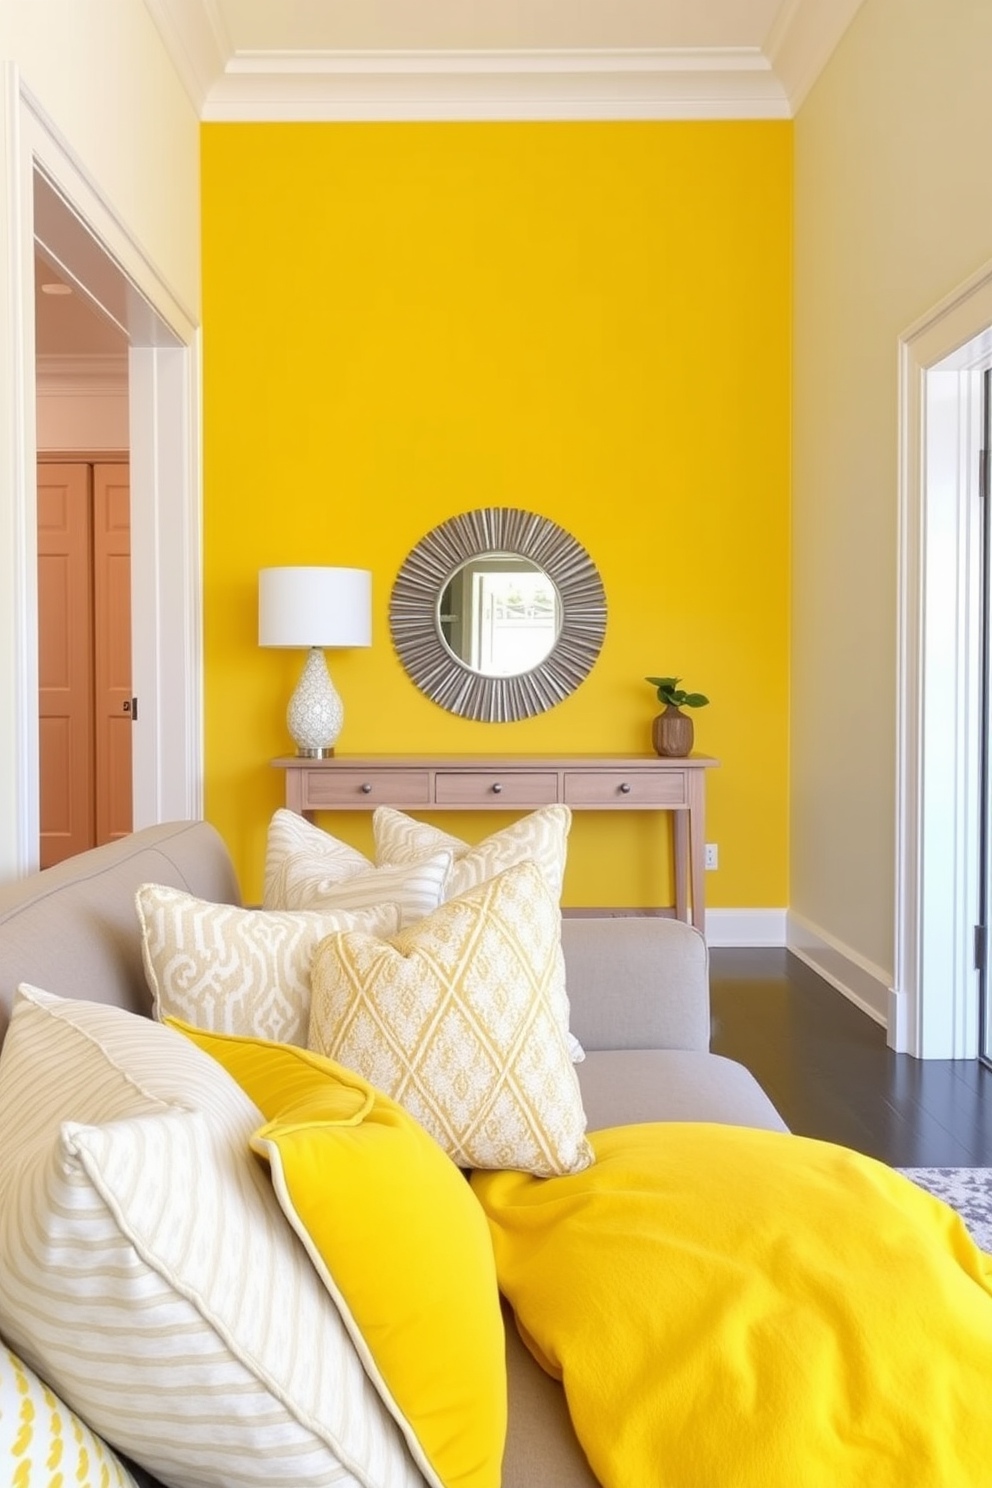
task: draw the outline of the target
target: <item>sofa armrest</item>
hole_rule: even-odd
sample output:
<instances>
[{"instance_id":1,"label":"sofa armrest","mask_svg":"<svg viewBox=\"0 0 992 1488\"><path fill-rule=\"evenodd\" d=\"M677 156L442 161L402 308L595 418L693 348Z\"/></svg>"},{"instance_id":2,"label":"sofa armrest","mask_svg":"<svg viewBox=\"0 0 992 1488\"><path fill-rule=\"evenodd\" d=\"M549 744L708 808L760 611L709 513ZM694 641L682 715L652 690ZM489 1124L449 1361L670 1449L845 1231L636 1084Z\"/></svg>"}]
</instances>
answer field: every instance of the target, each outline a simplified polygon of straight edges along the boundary
<instances>
[{"instance_id":1,"label":"sofa armrest","mask_svg":"<svg viewBox=\"0 0 992 1488\"><path fill-rule=\"evenodd\" d=\"M646 1049L708 1050L710 1035L709 970L707 945L701 933L686 923L670 918L633 916L564 918L561 927L566 970L566 986L571 1008L571 1030L587 1050Z\"/></svg>"}]
</instances>

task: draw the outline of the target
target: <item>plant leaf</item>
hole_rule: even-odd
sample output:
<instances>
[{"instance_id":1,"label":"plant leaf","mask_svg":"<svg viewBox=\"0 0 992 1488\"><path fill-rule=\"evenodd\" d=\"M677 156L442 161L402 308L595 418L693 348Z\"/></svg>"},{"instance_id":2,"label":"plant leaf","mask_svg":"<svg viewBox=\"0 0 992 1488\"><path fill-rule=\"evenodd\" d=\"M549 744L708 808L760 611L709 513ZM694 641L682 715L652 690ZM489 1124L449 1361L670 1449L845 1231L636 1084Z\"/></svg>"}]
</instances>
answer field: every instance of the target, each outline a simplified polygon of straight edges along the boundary
<instances>
[{"instance_id":1,"label":"plant leaf","mask_svg":"<svg viewBox=\"0 0 992 1488\"><path fill-rule=\"evenodd\" d=\"M689 694L684 694L682 700L687 706L695 708L708 704L709 700L706 696L700 693L691 693Z\"/></svg>"}]
</instances>

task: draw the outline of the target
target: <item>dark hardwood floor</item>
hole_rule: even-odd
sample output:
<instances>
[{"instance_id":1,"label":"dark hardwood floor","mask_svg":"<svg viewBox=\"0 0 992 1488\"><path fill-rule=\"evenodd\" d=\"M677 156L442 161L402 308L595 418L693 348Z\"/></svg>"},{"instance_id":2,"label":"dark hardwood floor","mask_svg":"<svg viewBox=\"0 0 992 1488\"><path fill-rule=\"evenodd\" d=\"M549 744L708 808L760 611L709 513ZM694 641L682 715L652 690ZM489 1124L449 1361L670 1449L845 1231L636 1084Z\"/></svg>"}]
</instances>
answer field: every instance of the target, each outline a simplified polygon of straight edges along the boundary
<instances>
[{"instance_id":1,"label":"dark hardwood floor","mask_svg":"<svg viewBox=\"0 0 992 1488\"><path fill-rule=\"evenodd\" d=\"M712 1049L748 1066L794 1132L850 1146L896 1166L992 1166L992 1071L975 1061L923 1061L891 1052L883 1029L785 949L735 950L714 949L711 953Z\"/></svg>"}]
</instances>

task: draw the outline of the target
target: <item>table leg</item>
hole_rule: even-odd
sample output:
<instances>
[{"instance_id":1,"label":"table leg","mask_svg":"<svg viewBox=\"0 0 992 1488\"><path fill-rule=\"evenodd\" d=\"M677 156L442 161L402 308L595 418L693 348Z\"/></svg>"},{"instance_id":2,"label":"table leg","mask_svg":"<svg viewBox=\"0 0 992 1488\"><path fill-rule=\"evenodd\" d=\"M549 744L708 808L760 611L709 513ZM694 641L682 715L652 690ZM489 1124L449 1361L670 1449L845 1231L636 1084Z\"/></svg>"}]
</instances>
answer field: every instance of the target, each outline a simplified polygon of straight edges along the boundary
<instances>
[{"instance_id":1,"label":"table leg","mask_svg":"<svg viewBox=\"0 0 992 1488\"><path fill-rule=\"evenodd\" d=\"M689 868L689 811L684 808L673 811L673 831L676 917L683 921L688 920L689 899L688 894Z\"/></svg>"},{"instance_id":2,"label":"table leg","mask_svg":"<svg viewBox=\"0 0 992 1488\"><path fill-rule=\"evenodd\" d=\"M688 771L688 798L689 802L688 823L692 912L692 922L701 933L705 933L705 780L703 770Z\"/></svg>"}]
</instances>

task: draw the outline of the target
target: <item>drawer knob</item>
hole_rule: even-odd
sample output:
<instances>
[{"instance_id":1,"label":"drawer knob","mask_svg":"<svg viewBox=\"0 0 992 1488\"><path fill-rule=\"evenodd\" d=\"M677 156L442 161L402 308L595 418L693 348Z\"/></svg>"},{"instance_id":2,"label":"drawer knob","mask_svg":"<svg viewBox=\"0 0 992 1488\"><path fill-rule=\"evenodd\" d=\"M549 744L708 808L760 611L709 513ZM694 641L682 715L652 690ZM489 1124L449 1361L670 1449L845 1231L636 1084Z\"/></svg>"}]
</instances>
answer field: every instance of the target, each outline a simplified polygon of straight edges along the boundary
<instances>
[{"instance_id":1,"label":"drawer knob","mask_svg":"<svg viewBox=\"0 0 992 1488\"><path fill-rule=\"evenodd\" d=\"M366 794L370 794L372 791L372 785L368 782L364 782L361 786L362 793Z\"/></svg>"},{"instance_id":2,"label":"drawer knob","mask_svg":"<svg viewBox=\"0 0 992 1488\"><path fill-rule=\"evenodd\" d=\"M503 788L502 784L499 782L495 782L492 786L492 792L495 794L499 794L502 792Z\"/></svg>"},{"instance_id":3,"label":"drawer knob","mask_svg":"<svg viewBox=\"0 0 992 1488\"><path fill-rule=\"evenodd\" d=\"M631 790L631 786L629 782L622 782L619 788L621 793L625 794L629 794Z\"/></svg>"}]
</instances>

